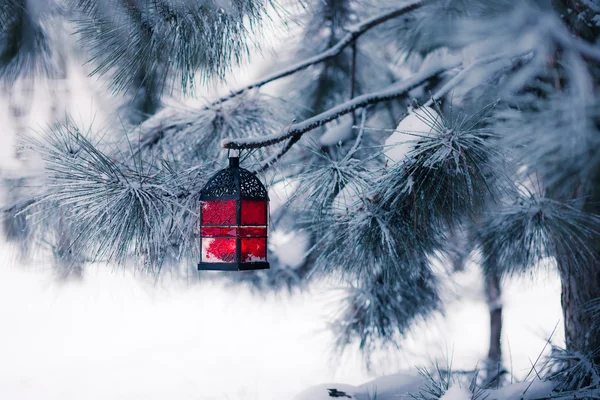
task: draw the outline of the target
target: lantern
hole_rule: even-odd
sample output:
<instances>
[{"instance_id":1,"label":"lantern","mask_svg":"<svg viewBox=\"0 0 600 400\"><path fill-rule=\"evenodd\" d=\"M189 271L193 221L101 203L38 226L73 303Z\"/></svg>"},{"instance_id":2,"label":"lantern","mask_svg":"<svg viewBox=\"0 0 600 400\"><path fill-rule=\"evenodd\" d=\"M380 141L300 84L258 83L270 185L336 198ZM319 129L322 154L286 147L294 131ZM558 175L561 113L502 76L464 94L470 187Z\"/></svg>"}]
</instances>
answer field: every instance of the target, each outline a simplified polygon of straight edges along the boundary
<instances>
[{"instance_id":1,"label":"lantern","mask_svg":"<svg viewBox=\"0 0 600 400\"><path fill-rule=\"evenodd\" d=\"M239 157L229 157L229 167L218 172L210 179L200 193L201 207L200 226L201 240L201 261L198 265L198 270L210 270L233 271L268 269L267 254L268 196L266 189L257 177L252 172L239 167Z\"/></svg>"}]
</instances>

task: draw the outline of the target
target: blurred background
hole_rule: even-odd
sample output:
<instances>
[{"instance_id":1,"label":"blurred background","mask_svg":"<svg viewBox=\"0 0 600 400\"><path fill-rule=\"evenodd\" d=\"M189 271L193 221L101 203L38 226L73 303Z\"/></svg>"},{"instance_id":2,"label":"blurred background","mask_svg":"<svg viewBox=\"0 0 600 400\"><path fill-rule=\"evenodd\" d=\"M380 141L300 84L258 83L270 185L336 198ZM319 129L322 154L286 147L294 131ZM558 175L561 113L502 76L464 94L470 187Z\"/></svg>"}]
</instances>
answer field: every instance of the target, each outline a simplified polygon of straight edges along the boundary
<instances>
[{"instance_id":1,"label":"blurred background","mask_svg":"<svg viewBox=\"0 0 600 400\"><path fill-rule=\"evenodd\" d=\"M309 386L326 382L339 382L358 385L377 376L413 369L414 365L428 365L434 360L451 363L455 370L472 371L487 358L490 330L481 270L471 259L463 270L454 272L452 280L442 282L446 313L416 325L397 351L382 351L373 355L377 362L367 371L359 347L351 348L341 357L332 350L335 339L330 328L344 294L342 283L333 278L314 279L309 286L297 290L262 293L206 274L206 280L189 274L189 268L159 275L99 262L86 264L85 270L57 268L51 260L58 244L13 239L21 233L17 215L12 222L4 225L5 238L0 246L0 396L4 399L258 399L265 400L288 399ZM3 196L7 205L20 196L15 191L28 191L26 177L39 173L40 164L33 158L24 158L16 146L22 136L36 136L69 114L79 127L89 127L95 137L102 137L111 127L141 122L154 108L152 96L140 96L146 103L137 106L138 115L122 105L133 100L111 93L104 78L88 77L93 68L78 51L76 39L67 35L52 40L64 40L61 78L22 80L3 86L0 101L1 140L0 145L0 172L5 183ZM560 281L555 272L545 271L534 279L526 277L508 279L504 287L503 334L504 364L514 378L523 379L539 357L550 350L545 341L563 342L560 301ZM280 63L276 50L298 33L293 17L284 24L273 14L259 49L251 48L252 67L237 67L227 77L227 84L214 84L208 88L199 84L194 98L184 100L187 106L199 105L253 81ZM306 238L283 231L272 235L272 252L280 264L295 267L301 263L306 249ZM289 200L285 185L273 185L270 192L273 208ZM162 101L175 109L183 103L183 94L176 92ZM265 92L278 93L278 83Z\"/></svg>"}]
</instances>

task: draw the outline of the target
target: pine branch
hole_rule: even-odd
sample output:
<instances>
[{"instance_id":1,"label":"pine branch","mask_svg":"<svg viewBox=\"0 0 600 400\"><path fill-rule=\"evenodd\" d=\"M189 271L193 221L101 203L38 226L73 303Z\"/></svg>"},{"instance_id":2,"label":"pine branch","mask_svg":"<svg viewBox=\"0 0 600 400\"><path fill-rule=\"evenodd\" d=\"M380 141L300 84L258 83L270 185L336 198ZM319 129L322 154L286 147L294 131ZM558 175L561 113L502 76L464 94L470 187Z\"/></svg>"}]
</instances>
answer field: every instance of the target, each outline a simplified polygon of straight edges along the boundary
<instances>
[{"instance_id":1,"label":"pine branch","mask_svg":"<svg viewBox=\"0 0 600 400\"><path fill-rule=\"evenodd\" d=\"M265 133L276 132L281 129L289 119L288 111L280 102L258 93L248 93L209 109L178 108L166 108L161 111L134 129L134 134L140 136L139 143L135 147L136 154L156 156L179 161L189 164L195 164L200 160L224 158L227 153L220 150L219 143L223 138L252 138ZM258 156L262 159L269 155L259 152Z\"/></svg>"},{"instance_id":2,"label":"pine branch","mask_svg":"<svg viewBox=\"0 0 600 400\"><path fill-rule=\"evenodd\" d=\"M553 29L549 30L556 41L560 44L566 49L574 49L582 55L596 61L600 61L600 47L597 46L571 36L567 30L563 29Z\"/></svg>"},{"instance_id":3,"label":"pine branch","mask_svg":"<svg viewBox=\"0 0 600 400\"><path fill-rule=\"evenodd\" d=\"M165 161L160 168L132 156L133 150L128 154L119 153L110 155L105 150L111 150L112 146L104 145L104 150L87 139L85 134L70 120L38 138L26 138L24 146L40 155L45 164L46 180L38 189L35 200L19 212L34 219L34 225L44 240L49 233L64 232L55 222L57 216L64 218L60 221L67 230L58 248L63 252L72 252L74 257L85 257L95 261L104 260L125 265L132 257L135 261L156 273L168 259L175 258L180 262L189 258L196 258L194 233L197 225L197 195L210 170L205 163L193 168L175 170Z\"/></svg>"},{"instance_id":4,"label":"pine branch","mask_svg":"<svg viewBox=\"0 0 600 400\"><path fill-rule=\"evenodd\" d=\"M227 96L221 98L212 103L207 109L211 107L219 104L252 89L259 88L269 83L293 74L309 67L337 56L348 46L354 43L362 35L371 29L391 19L404 15L421 7L426 2L423 0L414 0L406 5L379 15L365 21L349 29L348 34L341 39L338 43L323 52L291 66L276 72L260 80L241 89L232 92Z\"/></svg>"},{"instance_id":5,"label":"pine branch","mask_svg":"<svg viewBox=\"0 0 600 400\"><path fill-rule=\"evenodd\" d=\"M30 199L24 200L17 203L11 204L5 207L1 208L0 209L0 213L10 214L13 213L17 213L21 210L27 208L38 201L38 199L36 198L32 198Z\"/></svg>"},{"instance_id":6,"label":"pine branch","mask_svg":"<svg viewBox=\"0 0 600 400\"><path fill-rule=\"evenodd\" d=\"M62 29L61 25L62 9L52 2L37 7L27 2L16 0L4 0L0 6L0 80L11 85L20 77L30 78L37 75L48 77L53 77L57 75L57 57L59 52L56 47L56 35Z\"/></svg>"},{"instance_id":7,"label":"pine branch","mask_svg":"<svg viewBox=\"0 0 600 400\"><path fill-rule=\"evenodd\" d=\"M259 148L272 145L283 141L289 138L298 137L339 117L360 108L386 101L403 96L428 80L456 67L460 66L460 63L446 63L431 68L407 80L396 84L386 89L376 92L359 96L352 100L334 107L329 110L301 122L291 125L284 131L280 133L263 136L259 138L246 138L234 140L226 139L221 142L222 147L228 149L250 149Z\"/></svg>"},{"instance_id":8,"label":"pine branch","mask_svg":"<svg viewBox=\"0 0 600 400\"><path fill-rule=\"evenodd\" d=\"M555 390L561 395L566 396L568 393L574 396L570 398L600 398L600 367L593 363L594 354L589 352L585 353L566 349L556 346L552 346L552 350L545 363L542 368L547 380L556 382ZM597 397L587 397L585 391L591 390Z\"/></svg>"},{"instance_id":9,"label":"pine branch","mask_svg":"<svg viewBox=\"0 0 600 400\"><path fill-rule=\"evenodd\" d=\"M548 265L548 260L553 259L560 263L568 263L576 270L584 271L596 262L598 257L591 244L598 240L600 221L599 216L583 212L571 204L540 197L532 194L527 197L522 195L514 204L504 206L494 213L490 213L480 234L482 243L487 254L495 256L498 261L495 266L502 275L516 275L530 272L535 269Z\"/></svg>"},{"instance_id":10,"label":"pine branch","mask_svg":"<svg viewBox=\"0 0 600 400\"><path fill-rule=\"evenodd\" d=\"M525 52L518 52L497 54L479 59L463 69L439 89L422 107L431 107L434 103L442 98L471 74L474 69L483 65L490 64L505 59L514 59L515 61L520 60L524 57L534 52L534 50L529 50Z\"/></svg>"},{"instance_id":11,"label":"pine branch","mask_svg":"<svg viewBox=\"0 0 600 400\"><path fill-rule=\"evenodd\" d=\"M77 31L82 37L82 43L95 67L91 74L109 74L114 91L127 92L143 73L147 79L152 78L160 91L174 89L175 78L179 79L183 92L195 88L197 76L203 84L214 78L223 79L233 65L238 65L249 56L249 44L253 39L250 34L259 30L259 23L266 16L267 2L262 0L228 2L228 7L222 7L214 1L178 1L156 0L149 2L132 2L128 0L72 0L72 8L82 16L75 19Z\"/></svg>"},{"instance_id":12,"label":"pine branch","mask_svg":"<svg viewBox=\"0 0 600 400\"><path fill-rule=\"evenodd\" d=\"M331 326L335 336L335 351L341 355L347 347L356 342L363 354L366 365L369 370L373 365L372 358L377 350L399 349L399 340L407 334L415 323L425 321L441 310L441 300L438 295L439 282L426 265L420 265L419 271L413 276L408 276L403 279L386 279L381 275L372 276L353 285L349 288L341 309Z\"/></svg>"}]
</instances>

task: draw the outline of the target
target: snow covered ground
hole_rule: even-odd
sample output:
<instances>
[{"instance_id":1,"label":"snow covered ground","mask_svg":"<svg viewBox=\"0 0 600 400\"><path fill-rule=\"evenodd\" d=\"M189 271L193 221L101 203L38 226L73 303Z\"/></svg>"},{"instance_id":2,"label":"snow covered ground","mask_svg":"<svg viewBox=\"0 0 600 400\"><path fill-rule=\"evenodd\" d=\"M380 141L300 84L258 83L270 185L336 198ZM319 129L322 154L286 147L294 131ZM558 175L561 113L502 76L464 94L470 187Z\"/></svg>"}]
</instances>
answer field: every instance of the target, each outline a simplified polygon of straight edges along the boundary
<instances>
[{"instance_id":1,"label":"snow covered ground","mask_svg":"<svg viewBox=\"0 0 600 400\"><path fill-rule=\"evenodd\" d=\"M485 355L488 337L486 306L482 300L480 282L474 268L458 277L459 285L454 290L464 295L462 300L448 304L448 320L438 320L421 328L406 343L404 352L391 358L382 368L369 374L362 370L358 354L349 354L339 366L331 362L329 355L331 337L325 327L334 297L325 286L299 296L257 299L244 292L208 284L189 286L166 279L156 284L127 272L101 267L90 269L81 283L58 283L39 267L16 266L11 248L2 246L0 256L0 399L42 399L46 400L95 399L235 399L286 400L314 385L331 382L359 385L378 375L413 369L413 365L426 363L431 358L453 355L453 368L470 370ZM524 377L544 346L544 342L560 319L559 282L550 274L537 280L510 283L506 288L504 342L508 367L518 376Z\"/></svg>"}]
</instances>

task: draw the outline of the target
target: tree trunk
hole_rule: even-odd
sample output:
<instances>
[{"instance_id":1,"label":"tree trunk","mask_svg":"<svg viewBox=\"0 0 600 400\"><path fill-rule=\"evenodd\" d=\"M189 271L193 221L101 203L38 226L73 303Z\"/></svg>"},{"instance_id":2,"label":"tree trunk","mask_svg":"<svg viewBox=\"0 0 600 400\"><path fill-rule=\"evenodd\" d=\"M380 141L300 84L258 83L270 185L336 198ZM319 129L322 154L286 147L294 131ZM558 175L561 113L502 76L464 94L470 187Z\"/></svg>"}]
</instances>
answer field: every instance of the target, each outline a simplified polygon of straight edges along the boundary
<instances>
[{"instance_id":1,"label":"tree trunk","mask_svg":"<svg viewBox=\"0 0 600 400\"><path fill-rule=\"evenodd\" d=\"M490 317L490 337L489 348L486 372L486 379L489 384L499 379L502 371L502 355L501 342L502 320L502 310L501 285L499 275L493 270L488 270L485 275L485 287L486 297L489 309ZM488 260L488 262L493 262L493 260Z\"/></svg>"},{"instance_id":2,"label":"tree trunk","mask_svg":"<svg viewBox=\"0 0 600 400\"><path fill-rule=\"evenodd\" d=\"M597 313L590 309L591 302L600 298L600 240L597 236L587 243L587 245L595 257L588 256L589 260L586 265L582 261L576 262L572 256L557 260L558 268L561 280L561 304L562 308L566 349L570 351L592 356L592 360L595 365L600 366L600 330L598 326ZM598 193L589 193L587 201L583 206L583 212L596 214L600 212ZM567 249L562 249L561 253L568 254ZM598 226L594 226L590 229L599 230ZM583 248L574 250L585 252Z\"/></svg>"},{"instance_id":3,"label":"tree trunk","mask_svg":"<svg viewBox=\"0 0 600 400\"><path fill-rule=\"evenodd\" d=\"M563 313L566 347L570 350L586 354L594 353L593 361L596 365L600 365L600 329L593 329L595 318L599 317L592 312L588 308L592 300L600 298L600 265L597 261L587 268L574 268L566 262L559 265L562 285L561 301Z\"/></svg>"},{"instance_id":4,"label":"tree trunk","mask_svg":"<svg viewBox=\"0 0 600 400\"><path fill-rule=\"evenodd\" d=\"M563 314L566 348L571 351L592 354L594 363L600 367L600 331L597 319L594 331L594 322L599 316L589 309L591 300L600 299L600 238L594 237L588 245L593 249L596 259L591 261L584 269L579 265L576 269L572 260L557 260L561 281L561 302ZM594 12L584 13L586 11L592 11L586 1L580 0L552 0L551 4L557 14L562 16L564 22L573 34L590 43L595 43L600 35L600 27L590 23L585 18L591 18ZM583 211L595 214L600 213L600 175L596 175L591 191L587 193L580 192L580 188L575 188L573 199L584 199ZM592 230L596 231L600 228L593 225ZM554 188L549 188L550 195Z\"/></svg>"},{"instance_id":5,"label":"tree trunk","mask_svg":"<svg viewBox=\"0 0 600 400\"><path fill-rule=\"evenodd\" d=\"M498 272L497 258L484 248L484 259L482 267L484 278L484 287L486 299L488 305L490 318L490 337L488 355L486 363L485 378L488 385L499 382L501 375L505 372L502 366L501 334L503 325L502 316L502 295L500 274ZM462 271L475 243L477 243L479 225L469 225L467 231L455 230L449 237L447 243L446 250L455 272Z\"/></svg>"}]
</instances>

